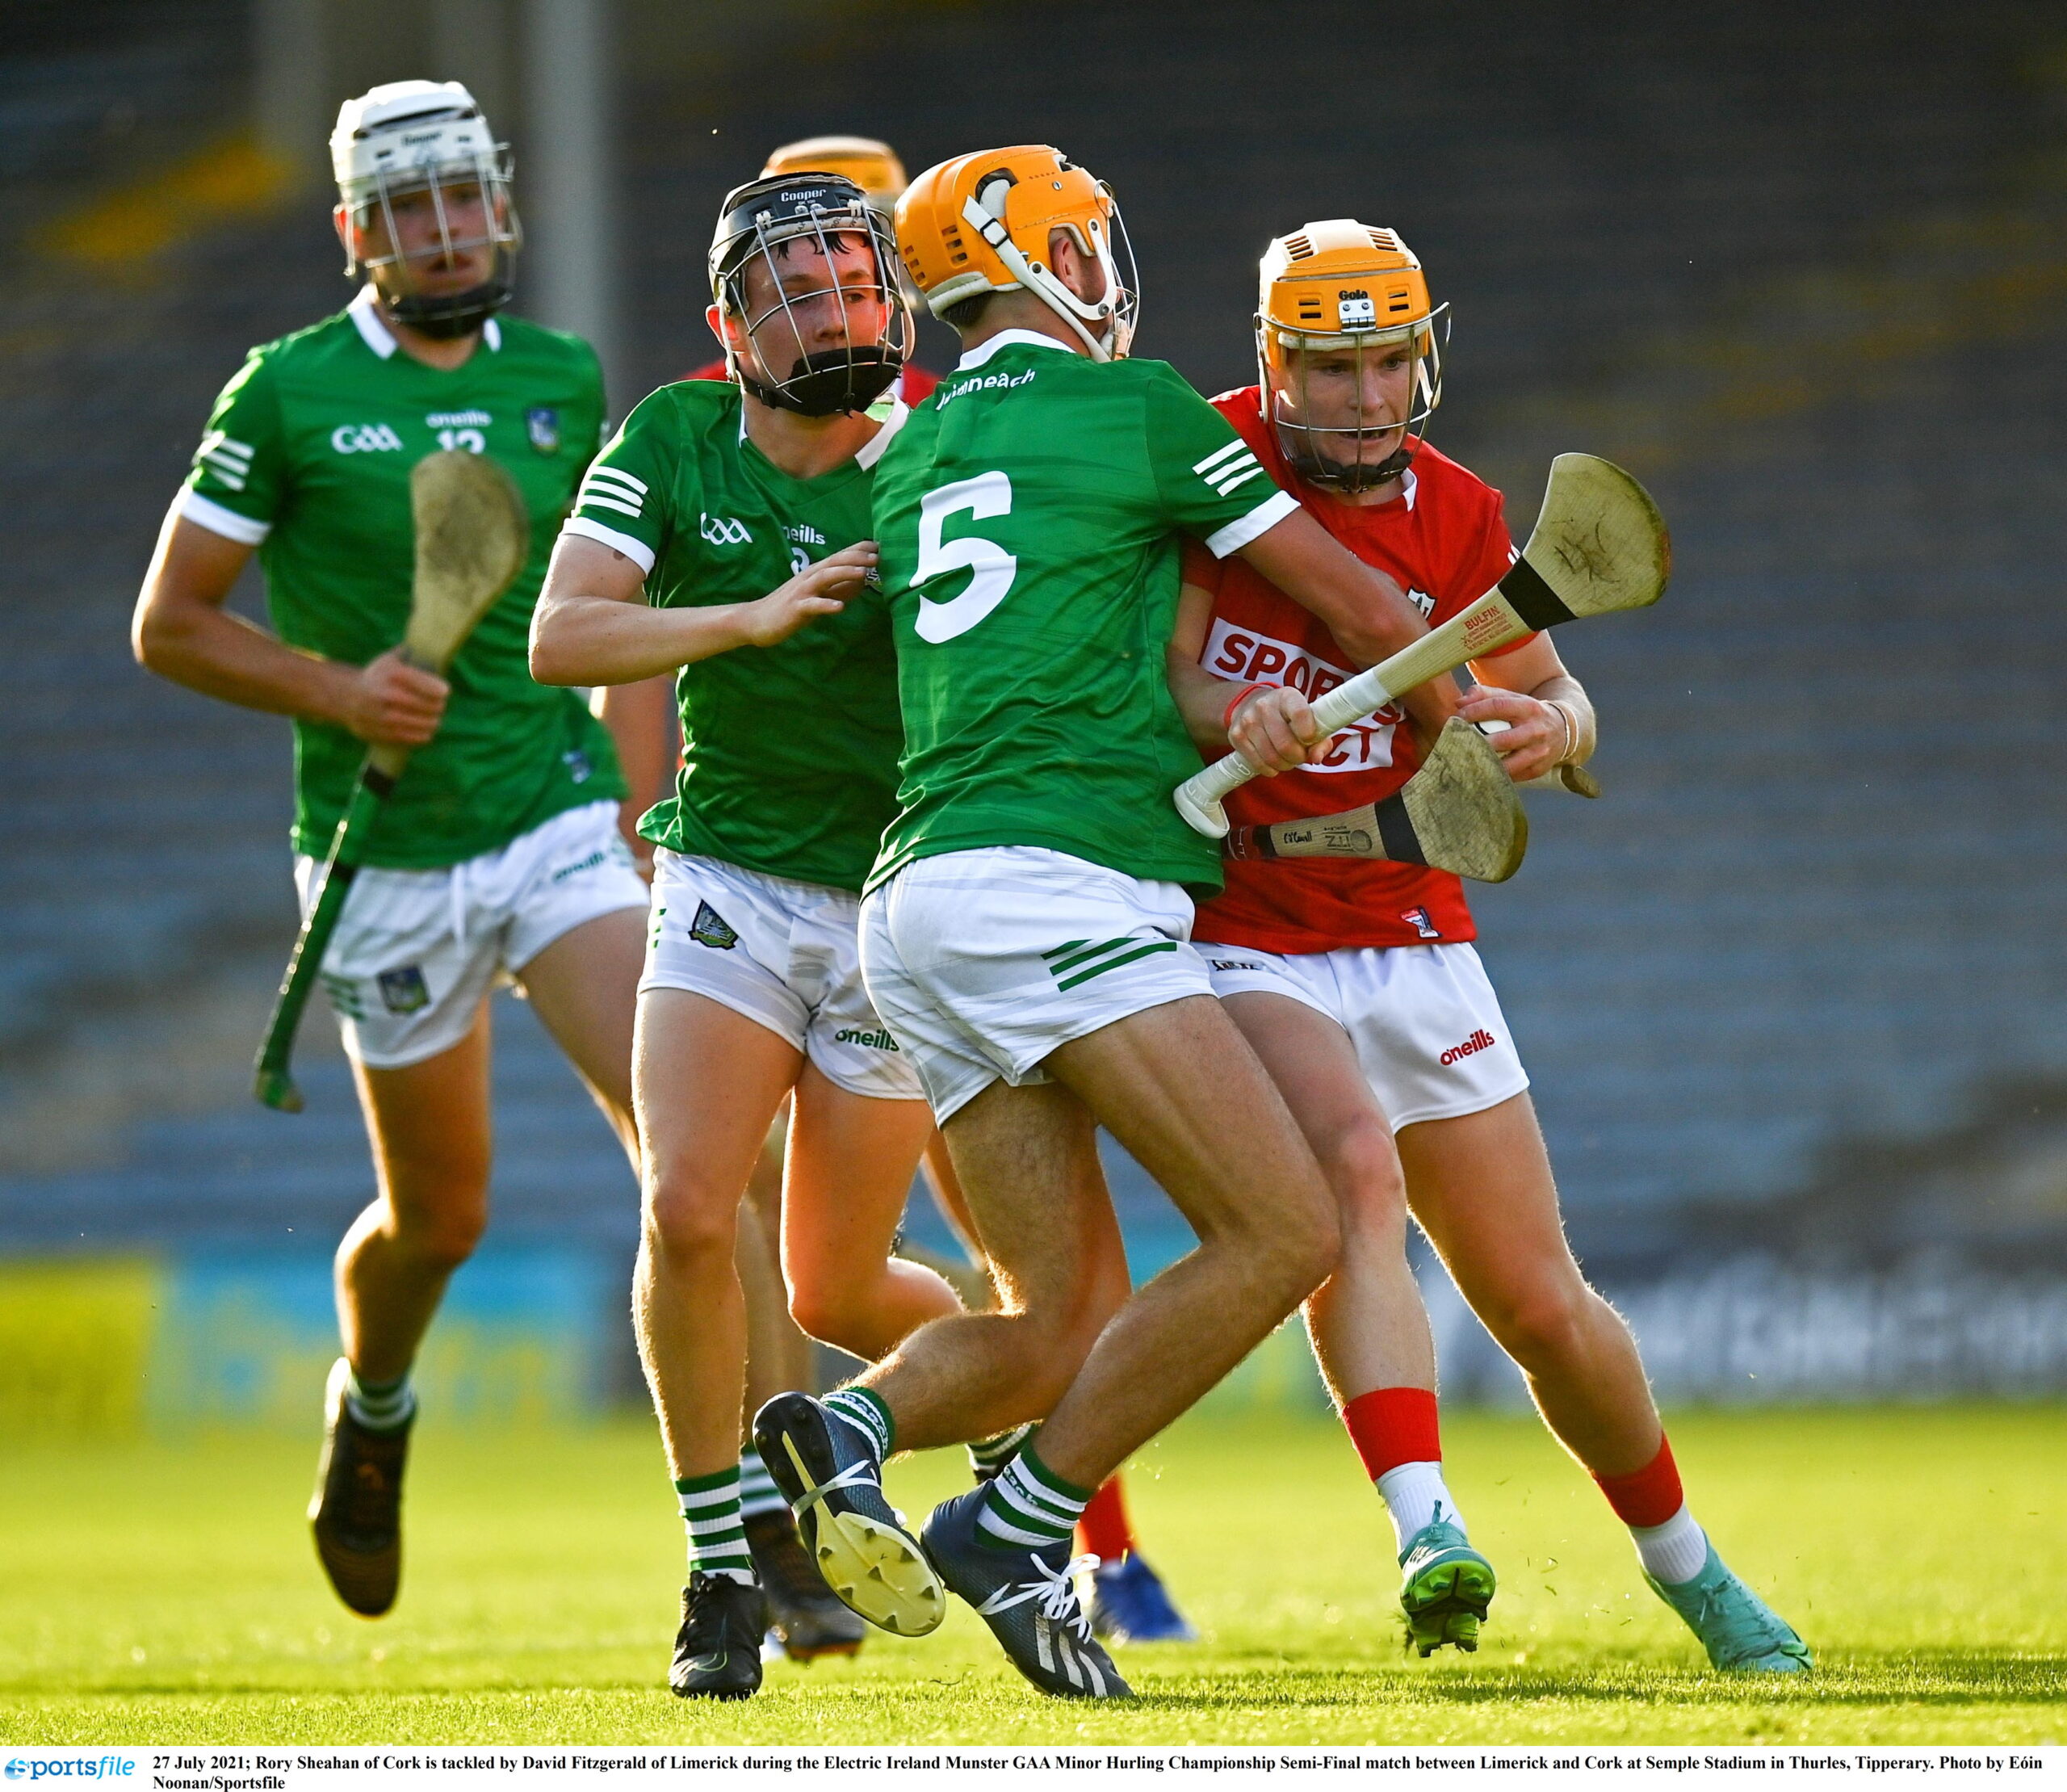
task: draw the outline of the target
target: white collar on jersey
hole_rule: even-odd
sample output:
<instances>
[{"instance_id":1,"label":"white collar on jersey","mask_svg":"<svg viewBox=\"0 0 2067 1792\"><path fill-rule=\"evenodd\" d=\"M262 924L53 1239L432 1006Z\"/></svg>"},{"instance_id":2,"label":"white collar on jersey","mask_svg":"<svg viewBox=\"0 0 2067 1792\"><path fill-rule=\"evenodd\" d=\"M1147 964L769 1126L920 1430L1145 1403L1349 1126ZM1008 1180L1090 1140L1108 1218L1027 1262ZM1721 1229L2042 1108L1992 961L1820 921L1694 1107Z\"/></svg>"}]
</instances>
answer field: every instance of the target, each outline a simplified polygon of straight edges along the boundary
<instances>
[{"instance_id":1,"label":"white collar on jersey","mask_svg":"<svg viewBox=\"0 0 2067 1792\"><path fill-rule=\"evenodd\" d=\"M894 401L893 406L877 433L855 453L856 462L865 470L873 467L911 414L909 408L901 398ZM743 444L748 440L744 399L742 400L738 440Z\"/></svg>"},{"instance_id":2,"label":"white collar on jersey","mask_svg":"<svg viewBox=\"0 0 2067 1792\"><path fill-rule=\"evenodd\" d=\"M963 354L955 369L958 373L983 366L992 355L1011 346L1034 346L1073 355L1075 351L1069 344L1041 332L1021 329L1006 329Z\"/></svg>"},{"instance_id":3,"label":"white collar on jersey","mask_svg":"<svg viewBox=\"0 0 2067 1792\"><path fill-rule=\"evenodd\" d=\"M909 408L901 398L895 401L891 411L875 434L857 451L856 460L864 470L872 468L911 414Z\"/></svg>"},{"instance_id":4,"label":"white collar on jersey","mask_svg":"<svg viewBox=\"0 0 2067 1792\"><path fill-rule=\"evenodd\" d=\"M383 361L392 358L400 346L379 311L375 289L370 281L363 284L346 309L366 345ZM501 344L501 334L497 320L491 317L484 321L482 330L483 341L491 352L499 352Z\"/></svg>"}]
</instances>

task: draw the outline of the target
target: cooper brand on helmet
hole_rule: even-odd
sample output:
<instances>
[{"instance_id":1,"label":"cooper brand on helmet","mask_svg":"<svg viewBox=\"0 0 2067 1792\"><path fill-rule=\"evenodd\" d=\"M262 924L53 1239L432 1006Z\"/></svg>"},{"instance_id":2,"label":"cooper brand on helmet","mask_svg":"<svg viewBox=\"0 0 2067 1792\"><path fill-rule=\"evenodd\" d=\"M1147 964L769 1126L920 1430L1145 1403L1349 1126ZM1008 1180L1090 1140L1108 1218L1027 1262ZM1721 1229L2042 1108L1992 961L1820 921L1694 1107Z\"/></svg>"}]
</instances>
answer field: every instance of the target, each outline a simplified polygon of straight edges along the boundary
<instances>
[{"instance_id":1,"label":"cooper brand on helmet","mask_svg":"<svg viewBox=\"0 0 2067 1792\"><path fill-rule=\"evenodd\" d=\"M507 145L497 143L469 90L462 83L411 80L378 86L342 104L329 142L350 275L365 272L396 320L430 336L450 338L469 334L509 301L521 230L509 189L511 167ZM462 281L470 268L480 277Z\"/></svg>"},{"instance_id":2,"label":"cooper brand on helmet","mask_svg":"<svg viewBox=\"0 0 2067 1792\"><path fill-rule=\"evenodd\" d=\"M1260 398L1288 462L1310 485L1352 493L1375 489L1406 472L1415 452L1410 437L1423 427L1440 402L1449 307L1432 304L1421 264L1394 232L1347 218L1312 222L1271 242L1260 264L1260 305L1256 320ZM1405 363L1399 401L1379 396L1387 384L1379 368Z\"/></svg>"},{"instance_id":3,"label":"cooper brand on helmet","mask_svg":"<svg viewBox=\"0 0 2067 1792\"><path fill-rule=\"evenodd\" d=\"M765 405L816 417L863 411L895 382L912 348L913 323L902 287L895 246L884 220L860 186L841 176L803 170L761 178L735 189L723 201L708 258L713 304L722 317L741 322L759 371L743 361L736 343L727 338L727 366L744 391ZM750 293L757 266L765 274L765 292Z\"/></svg>"}]
</instances>

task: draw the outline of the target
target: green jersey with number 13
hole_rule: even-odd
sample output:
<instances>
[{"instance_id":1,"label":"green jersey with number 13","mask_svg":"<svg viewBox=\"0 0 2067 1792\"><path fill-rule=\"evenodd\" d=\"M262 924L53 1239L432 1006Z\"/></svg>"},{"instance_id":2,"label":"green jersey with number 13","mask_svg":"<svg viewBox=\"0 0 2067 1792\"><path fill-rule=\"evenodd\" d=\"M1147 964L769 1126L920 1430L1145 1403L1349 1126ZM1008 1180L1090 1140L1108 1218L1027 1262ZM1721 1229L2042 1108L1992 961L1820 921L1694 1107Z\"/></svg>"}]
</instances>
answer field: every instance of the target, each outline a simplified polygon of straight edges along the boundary
<instances>
[{"instance_id":1,"label":"green jersey with number 13","mask_svg":"<svg viewBox=\"0 0 2067 1792\"><path fill-rule=\"evenodd\" d=\"M1006 330L972 349L885 451L877 472L874 515L895 644L906 739L897 815L870 879L875 885L915 858L996 845L1045 846L1146 879L1179 881L1201 895L1221 888L1218 846L1193 833L1173 809L1171 789L1201 764L1165 683L1164 658L1179 594L1179 532L1197 535L1221 558L1237 551L1296 508L1217 411L1164 362L1094 363L1034 331Z\"/></svg>"},{"instance_id":2,"label":"green jersey with number 13","mask_svg":"<svg viewBox=\"0 0 2067 1792\"><path fill-rule=\"evenodd\" d=\"M451 693L435 738L416 752L363 848L367 864L405 870L443 867L500 848L567 809L625 794L610 740L576 693L536 685L527 670L529 624L555 535L600 437L604 395L595 353L585 342L514 317L489 319L472 355L457 369L434 369L401 351L365 287L343 313L256 350L219 397L178 506L184 517L216 534L258 549L272 623L289 644L361 665L401 642L410 613L414 547L409 470L428 453L455 449L491 455L514 477L529 511L531 542L526 566L460 649L447 673ZM296 717L295 849L319 857L326 852L367 748L341 725Z\"/></svg>"}]
</instances>

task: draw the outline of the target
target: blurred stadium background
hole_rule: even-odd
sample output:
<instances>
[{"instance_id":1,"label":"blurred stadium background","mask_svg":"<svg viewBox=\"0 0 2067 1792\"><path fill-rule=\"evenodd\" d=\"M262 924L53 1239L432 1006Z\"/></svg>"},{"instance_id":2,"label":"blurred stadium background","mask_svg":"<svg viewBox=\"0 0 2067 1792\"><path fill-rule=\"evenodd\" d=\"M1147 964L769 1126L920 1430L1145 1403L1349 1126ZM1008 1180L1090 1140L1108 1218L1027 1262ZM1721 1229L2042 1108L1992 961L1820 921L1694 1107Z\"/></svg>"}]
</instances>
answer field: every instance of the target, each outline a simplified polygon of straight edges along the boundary
<instances>
[{"instance_id":1,"label":"blurred stadium background","mask_svg":"<svg viewBox=\"0 0 2067 1792\"><path fill-rule=\"evenodd\" d=\"M1345 212L1399 228L1456 308L1449 390L1436 439L1503 485L1524 531L1549 454L1579 447L1624 461L1653 486L1675 530L1679 577L1665 606L1565 644L1603 713L1602 802L1537 799L1534 853L1516 883L1477 899L1487 957L1526 1057L1582 1255L1637 1324L1663 1395L1679 1403L2057 1395L2067 1387L2067 843L2058 763L2067 540L2067 15L2040 0L1712 6L1494 0L1354 15L1306 1L966 0L10 0L0 16L0 490L7 643L0 681L0 1430L120 1429L199 1416L308 1423L330 1341L328 1253L371 1186L360 1125L327 1018L306 1029L310 1112L282 1117L250 1102L247 1065L291 931L287 729L148 678L129 660L126 619L156 528L214 393L249 345L317 318L348 296L327 223L321 145L341 96L409 73L466 78L515 145L530 246L518 308L603 346L617 409L706 355L701 266L716 199L779 141L832 128L885 136L916 169L981 141L1054 141L1116 183L1146 274L1142 346L1211 392L1249 378L1253 259L1271 233ZM623 1307L636 1202L616 1148L520 1002L500 998L496 1228L456 1285L426 1366L451 1406L552 1415L637 1397ZM1451 1398L1515 1401L1512 1376L1436 1270L1428 1276ZM1221 1398L1252 1404L1319 1401L1294 1338L1281 1334ZM1114 1165L1139 1269L1183 1244L1155 1191Z\"/></svg>"}]
</instances>

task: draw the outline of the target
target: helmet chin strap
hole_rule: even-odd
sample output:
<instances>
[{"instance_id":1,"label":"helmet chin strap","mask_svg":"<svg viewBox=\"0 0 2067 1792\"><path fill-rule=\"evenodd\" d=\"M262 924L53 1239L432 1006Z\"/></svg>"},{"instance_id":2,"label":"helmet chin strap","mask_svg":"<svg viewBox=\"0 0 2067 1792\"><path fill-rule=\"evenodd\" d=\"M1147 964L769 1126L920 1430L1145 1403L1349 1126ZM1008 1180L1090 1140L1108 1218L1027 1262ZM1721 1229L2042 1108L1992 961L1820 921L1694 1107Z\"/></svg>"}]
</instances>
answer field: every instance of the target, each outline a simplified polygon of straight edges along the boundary
<instances>
[{"instance_id":1,"label":"helmet chin strap","mask_svg":"<svg viewBox=\"0 0 2067 1792\"><path fill-rule=\"evenodd\" d=\"M1092 359L1101 362L1113 360L1118 327L1116 306L1109 300L1093 306L1081 300L1054 275L1030 263L1010 237L1002 220L987 211L973 195L964 203L962 218L983 237L1020 284L1050 306L1082 342ZM1115 272L1102 252L1099 262L1105 273L1109 293L1116 285ZM1105 327L1102 335L1094 338L1085 326L1087 322L1103 322Z\"/></svg>"},{"instance_id":2,"label":"helmet chin strap","mask_svg":"<svg viewBox=\"0 0 2067 1792\"><path fill-rule=\"evenodd\" d=\"M772 387L752 376L736 352L732 357L733 375L744 391L764 405L814 418L863 412L895 382L902 370L902 357L883 346L858 349L836 349L800 359L788 380Z\"/></svg>"},{"instance_id":3,"label":"helmet chin strap","mask_svg":"<svg viewBox=\"0 0 2067 1792\"><path fill-rule=\"evenodd\" d=\"M381 302L395 321L421 335L436 340L451 340L478 332L487 321L506 305L512 296L512 284L507 279L494 278L458 293L438 297L413 293L394 296L380 290Z\"/></svg>"},{"instance_id":4,"label":"helmet chin strap","mask_svg":"<svg viewBox=\"0 0 2067 1792\"><path fill-rule=\"evenodd\" d=\"M1278 425L1281 442L1287 428L1305 439L1304 452L1286 455L1302 479L1323 489L1354 493L1375 489L1404 475L1411 468L1416 451L1404 443L1381 462L1368 465L1361 462L1342 463L1327 459L1312 446L1312 432L1299 425Z\"/></svg>"}]
</instances>

